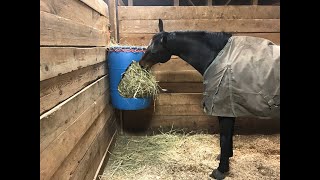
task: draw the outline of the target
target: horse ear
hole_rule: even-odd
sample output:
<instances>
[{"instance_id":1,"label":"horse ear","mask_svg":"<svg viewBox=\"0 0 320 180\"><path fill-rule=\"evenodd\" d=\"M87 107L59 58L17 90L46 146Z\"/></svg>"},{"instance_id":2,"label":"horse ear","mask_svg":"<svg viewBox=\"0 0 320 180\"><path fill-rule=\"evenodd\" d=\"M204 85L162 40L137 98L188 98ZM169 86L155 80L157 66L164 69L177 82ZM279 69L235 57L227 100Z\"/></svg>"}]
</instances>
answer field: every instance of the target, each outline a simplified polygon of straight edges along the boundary
<instances>
[{"instance_id":1,"label":"horse ear","mask_svg":"<svg viewBox=\"0 0 320 180\"><path fill-rule=\"evenodd\" d=\"M160 32L164 31L163 28L163 22L160 18L159 20L159 24L158 27L159 25L159 30Z\"/></svg>"}]
</instances>

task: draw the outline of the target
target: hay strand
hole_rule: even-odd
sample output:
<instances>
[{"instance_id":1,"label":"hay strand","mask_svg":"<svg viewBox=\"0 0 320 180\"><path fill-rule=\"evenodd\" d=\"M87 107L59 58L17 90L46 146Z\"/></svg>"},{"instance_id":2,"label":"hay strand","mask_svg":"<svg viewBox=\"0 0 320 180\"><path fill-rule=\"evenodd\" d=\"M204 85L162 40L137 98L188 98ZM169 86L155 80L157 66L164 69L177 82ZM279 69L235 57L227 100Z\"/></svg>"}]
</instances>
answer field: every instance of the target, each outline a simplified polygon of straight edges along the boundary
<instances>
[{"instance_id":1,"label":"hay strand","mask_svg":"<svg viewBox=\"0 0 320 180\"><path fill-rule=\"evenodd\" d=\"M159 179L207 179L213 168L217 168L219 161L215 157L220 153L219 140L219 135L211 135L198 132L192 132L188 133L181 131L172 129L168 132L164 132L159 130L160 134L148 136L133 136L123 135L118 137L113 151L103 174L99 178L103 180ZM279 179L279 158L280 154L279 143L279 135L257 135L245 136L235 135L234 140L234 154L235 158L231 158L231 171L229 176L225 180L234 179L242 180L247 179Z\"/></svg>"},{"instance_id":2,"label":"hay strand","mask_svg":"<svg viewBox=\"0 0 320 180\"><path fill-rule=\"evenodd\" d=\"M158 84L154 75L149 71L142 68L139 64L139 63L133 60L127 70L123 73L122 78L118 86L118 90L120 95L126 98L137 98L156 97L160 90L160 86Z\"/></svg>"}]
</instances>

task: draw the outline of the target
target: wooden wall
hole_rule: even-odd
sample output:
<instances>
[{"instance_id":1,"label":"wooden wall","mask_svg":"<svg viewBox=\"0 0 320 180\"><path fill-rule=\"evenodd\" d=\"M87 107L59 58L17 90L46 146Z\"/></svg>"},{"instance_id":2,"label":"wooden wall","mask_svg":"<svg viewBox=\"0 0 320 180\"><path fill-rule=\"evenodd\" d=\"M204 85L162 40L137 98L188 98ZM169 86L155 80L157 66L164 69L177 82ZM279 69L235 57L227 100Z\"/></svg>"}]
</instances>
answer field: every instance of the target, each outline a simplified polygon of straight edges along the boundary
<instances>
[{"instance_id":1,"label":"wooden wall","mask_svg":"<svg viewBox=\"0 0 320 180\"><path fill-rule=\"evenodd\" d=\"M109 20L108 5L102 0L40 0L40 180L55 179L73 179L77 180L86 179L92 180L95 176L101 162L105 156L107 150L110 146L115 138L116 132L116 119L114 114L114 110L109 103L109 94L108 71L106 65L107 56L106 47L110 39L108 28Z\"/></svg>"},{"instance_id":2,"label":"wooden wall","mask_svg":"<svg viewBox=\"0 0 320 180\"><path fill-rule=\"evenodd\" d=\"M161 18L164 23L164 31L188 30L224 31L233 33L235 35L247 35L261 37L268 39L280 45L280 6L253 6L248 6L145 6L118 6L119 40L120 44L139 45L147 45L154 34L158 32L158 19ZM128 130L135 130L156 129L161 126L166 127L174 126L180 128L203 129L209 129L217 133L217 119L205 115L200 105L203 91L202 76L191 66L186 63L178 57L174 56L169 62L159 65L155 65L153 69L162 88L168 89L168 93L161 94L152 107L146 110L136 111L123 111L123 127ZM238 120L235 128L237 132L260 132L265 131L270 132L279 130L279 122L275 120L258 120L250 118L242 118Z\"/></svg>"}]
</instances>

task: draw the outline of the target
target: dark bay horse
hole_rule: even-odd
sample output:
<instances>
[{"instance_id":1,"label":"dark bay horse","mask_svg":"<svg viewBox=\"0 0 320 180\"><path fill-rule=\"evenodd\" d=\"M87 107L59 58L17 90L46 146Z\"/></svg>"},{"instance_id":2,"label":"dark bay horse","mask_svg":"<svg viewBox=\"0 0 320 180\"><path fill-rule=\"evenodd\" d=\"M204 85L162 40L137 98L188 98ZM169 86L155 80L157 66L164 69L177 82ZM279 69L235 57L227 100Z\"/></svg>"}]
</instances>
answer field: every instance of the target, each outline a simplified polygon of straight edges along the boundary
<instances>
[{"instance_id":1,"label":"dark bay horse","mask_svg":"<svg viewBox=\"0 0 320 180\"><path fill-rule=\"evenodd\" d=\"M205 71L225 46L232 35L230 33L220 32L190 31L183 31L165 32L163 28L163 23L161 19L159 19L159 30L160 32L154 35L145 53L139 63L142 67L147 69L151 68L154 64L167 62L170 59L172 55L178 56L196 69L200 73L204 75ZM220 160L218 168L213 170L210 176L217 179L224 179L229 169L229 158L233 156L233 137L235 117L230 117L218 116L220 135L220 154L218 157Z\"/></svg>"}]
</instances>

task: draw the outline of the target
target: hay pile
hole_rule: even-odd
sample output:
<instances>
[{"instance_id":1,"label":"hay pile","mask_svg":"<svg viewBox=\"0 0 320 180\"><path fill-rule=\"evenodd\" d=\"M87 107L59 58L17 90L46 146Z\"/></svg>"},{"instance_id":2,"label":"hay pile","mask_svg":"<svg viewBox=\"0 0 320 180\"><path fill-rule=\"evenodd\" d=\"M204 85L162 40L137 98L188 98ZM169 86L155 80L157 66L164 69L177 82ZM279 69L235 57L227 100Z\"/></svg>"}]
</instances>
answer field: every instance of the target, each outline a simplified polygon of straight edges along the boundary
<instances>
[{"instance_id":1,"label":"hay pile","mask_svg":"<svg viewBox=\"0 0 320 180\"><path fill-rule=\"evenodd\" d=\"M219 162L215 157L220 153L219 142L219 135L199 134L192 135L183 133L177 133L177 131L150 136L118 136L115 147L111 153L110 158L103 174L99 176L98 180L136 180L159 179L168 180L185 179L189 180L210 179L208 175L217 167ZM236 135L234 138L234 158L230 158L230 172L226 180L231 179L280 179L280 140L279 135L272 135L268 136L264 135Z\"/></svg>"},{"instance_id":2,"label":"hay pile","mask_svg":"<svg viewBox=\"0 0 320 180\"><path fill-rule=\"evenodd\" d=\"M138 62L134 61L133 60L130 66L129 66L127 70L123 73L122 78L118 86L118 90L120 95L126 98L139 98L154 97L154 99L159 92L160 88L155 78L155 76L153 76L151 72L144 69L140 66Z\"/></svg>"}]
</instances>

